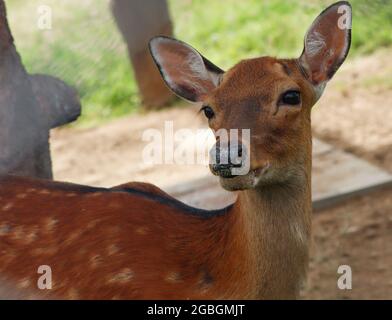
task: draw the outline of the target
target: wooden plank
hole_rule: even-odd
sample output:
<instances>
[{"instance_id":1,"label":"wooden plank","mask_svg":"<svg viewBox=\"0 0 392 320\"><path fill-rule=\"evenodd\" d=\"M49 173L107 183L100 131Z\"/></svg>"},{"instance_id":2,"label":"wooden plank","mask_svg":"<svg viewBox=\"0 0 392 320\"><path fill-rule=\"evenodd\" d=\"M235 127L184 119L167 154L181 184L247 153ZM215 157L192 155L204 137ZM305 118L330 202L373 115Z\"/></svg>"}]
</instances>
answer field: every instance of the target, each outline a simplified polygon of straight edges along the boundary
<instances>
[{"instance_id":1,"label":"wooden plank","mask_svg":"<svg viewBox=\"0 0 392 320\"><path fill-rule=\"evenodd\" d=\"M363 194L388 185L392 185L392 175L385 171L353 155L337 149L333 149L327 153L315 155L313 161L313 178L312 182L313 198L313 207L316 209L324 208L356 195Z\"/></svg>"},{"instance_id":2,"label":"wooden plank","mask_svg":"<svg viewBox=\"0 0 392 320\"><path fill-rule=\"evenodd\" d=\"M313 206L316 209L325 208L356 195L363 194L372 190L390 185L392 185L392 175L385 171L365 161L345 152L315 138L313 144L313 169L312 173L313 177L312 182ZM217 177L210 175L186 181L179 184L165 187L165 190L178 199L190 205L201 208L208 209L214 209L223 207L235 201L236 195L221 188Z\"/></svg>"}]
</instances>

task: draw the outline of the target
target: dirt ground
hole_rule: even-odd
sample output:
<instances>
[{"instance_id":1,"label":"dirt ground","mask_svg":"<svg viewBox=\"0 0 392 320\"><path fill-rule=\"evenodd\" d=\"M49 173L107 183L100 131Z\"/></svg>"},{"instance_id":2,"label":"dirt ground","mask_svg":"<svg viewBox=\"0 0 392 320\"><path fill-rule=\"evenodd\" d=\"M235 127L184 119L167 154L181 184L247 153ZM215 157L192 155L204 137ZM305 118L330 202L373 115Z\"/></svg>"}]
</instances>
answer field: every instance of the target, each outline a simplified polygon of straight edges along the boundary
<instances>
[{"instance_id":1,"label":"dirt ground","mask_svg":"<svg viewBox=\"0 0 392 320\"><path fill-rule=\"evenodd\" d=\"M303 293L304 299L392 299L392 187L349 200L334 207L314 213L313 228L313 242L308 283ZM164 120L174 120L174 128L188 128L195 129L203 126L203 117L197 114L197 108L181 103L168 110L141 115L133 115L96 128L88 129L65 128L53 131L51 139L55 179L100 186L110 186L133 180L152 182L163 188L177 183L191 176L198 177L209 174L206 166L168 165L143 165L142 150L146 143L142 141L143 128L162 128ZM385 49L367 57L356 58L344 65L327 88L326 92L314 109L312 118L314 135L319 138L367 160L392 173L392 64L391 59L392 49ZM339 265L348 265L352 268L353 284L352 290L338 290L337 285Z\"/></svg>"},{"instance_id":2,"label":"dirt ground","mask_svg":"<svg viewBox=\"0 0 392 320\"><path fill-rule=\"evenodd\" d=\"M381 192L373 193L346 202L334 208L315 213L314 222L314 244L312 250L308 287L304 294L304 298L382 299L392 299L392 189L388 188ZM391 50L385 50L368 57L357 59L343 67L341 71L316 108L312 118L314 135L330 143L367 160L388 171L392 172L392 77ZM339 276L337 272L338 266L344 264L350 265L353 273L353 290L337 290L336 282Z\"/></svg>"}]
</instances>

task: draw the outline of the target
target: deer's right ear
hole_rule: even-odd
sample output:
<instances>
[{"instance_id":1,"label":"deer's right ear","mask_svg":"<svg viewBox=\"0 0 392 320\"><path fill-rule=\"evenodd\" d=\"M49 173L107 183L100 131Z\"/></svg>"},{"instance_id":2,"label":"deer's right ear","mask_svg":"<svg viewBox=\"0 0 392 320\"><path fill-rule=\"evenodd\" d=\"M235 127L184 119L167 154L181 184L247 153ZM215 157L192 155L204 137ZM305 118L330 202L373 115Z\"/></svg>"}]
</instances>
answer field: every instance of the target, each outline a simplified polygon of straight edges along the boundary
<instances>
[{"instance_id":1,"label":"deer's right ear","mask_svg":"<svg viewBox=\"0 0 392 320\"><path fill-rule=\"evenodd\" d=\"M165 82L172 91L179 96L191 102L197 102L201 101L214 89L219 85L220 79L224 71L217 67L186 43L167 37L160 36L152 39L149 44L151 54Z\"/></svg>"}]
</instances>

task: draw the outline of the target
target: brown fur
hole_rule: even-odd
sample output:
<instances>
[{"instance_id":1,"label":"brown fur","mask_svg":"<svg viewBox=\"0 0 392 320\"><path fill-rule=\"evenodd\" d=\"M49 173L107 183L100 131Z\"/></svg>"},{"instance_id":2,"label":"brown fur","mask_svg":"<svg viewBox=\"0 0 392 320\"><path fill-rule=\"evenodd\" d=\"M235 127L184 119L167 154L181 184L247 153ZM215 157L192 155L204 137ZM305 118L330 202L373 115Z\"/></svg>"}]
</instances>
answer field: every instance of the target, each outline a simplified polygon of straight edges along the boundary
<instances>
[{"instance_id":1,"label":"brown fur","mask_svg":"<svg viewBox=\"0 0 392 320\"><path fill-rule=\"evenodd\" d=\"M11 283L17 284L29 278L28 288L20 288L38 294L46 293L49 297L66 298L80 298L84 299L181 298L243 297L246 292L245 282L240 281L235 290L226 291L227 281L236 282L251 274L248 269L247 258L240 245L244 236L241 225L232 228L237 212L231 211L224 215L205 218L186 213L172 205L158 205L153 200L127 192L112 190L102 191L85 188L80 191L79 186L13 177L3 177L0 186L1 219L0 228L4 231L0 238L0 273ZM52 267L54 285L52 290L41 292L36 285L38 278L37 270L39 265L48 265ZM12 204L11 208L4 210L6 204ZM128 277L120 276L127 271ZM22 193L28 195L21 198Z\"/></svg>"}]
</instances>

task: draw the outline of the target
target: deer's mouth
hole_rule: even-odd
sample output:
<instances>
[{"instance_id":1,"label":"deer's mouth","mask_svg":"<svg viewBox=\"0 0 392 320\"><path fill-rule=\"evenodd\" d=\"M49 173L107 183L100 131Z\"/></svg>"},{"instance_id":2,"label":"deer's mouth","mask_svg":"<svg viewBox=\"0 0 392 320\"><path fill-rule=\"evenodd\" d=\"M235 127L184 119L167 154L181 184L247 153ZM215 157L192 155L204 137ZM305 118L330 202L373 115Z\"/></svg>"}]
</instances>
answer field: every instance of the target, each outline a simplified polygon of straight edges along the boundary
<instances>
[{"instance_id":1,"label":"deer's mouth","mask_svg":"<svg viewBox=\"0 0 392 320\"><path fill-rule=\"evenodd\" d=\"M220 179L220 183L223 188L229 191L233 191L244 190L254 188L258 186L262 182L269 172L270 164L268 161L266 164L261 167L254 169L250 170L247 174L243 175L231 175L229 172L225 175L219 175Z\"/></svg>"}]
</instances>

